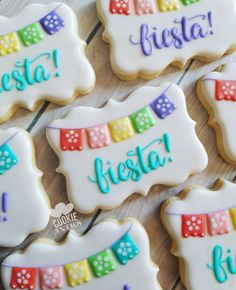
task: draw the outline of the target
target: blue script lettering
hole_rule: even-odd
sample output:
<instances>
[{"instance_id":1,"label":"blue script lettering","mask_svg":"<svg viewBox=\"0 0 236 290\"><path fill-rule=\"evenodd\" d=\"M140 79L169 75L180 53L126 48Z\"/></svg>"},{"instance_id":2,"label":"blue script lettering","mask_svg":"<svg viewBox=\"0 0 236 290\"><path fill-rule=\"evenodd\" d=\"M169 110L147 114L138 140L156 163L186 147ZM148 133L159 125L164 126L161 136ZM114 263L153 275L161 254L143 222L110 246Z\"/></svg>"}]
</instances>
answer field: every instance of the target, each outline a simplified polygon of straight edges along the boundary
<instances>
[{"instance_id":1,"label":"blue script lettering","mask_svg":"<svg viewBox=\"0 0 236 290\"><path fill-rule=\"evenodd\" d=\"M28 86L32 86L38 83L41 83L45 81L49 81L52 77L53 73L47 71L45 67L41 62L47 60L52 62L56 69L59 69L58 65L59 50L55 49L52 53L48 52L44 52L33 59L27 57L22 61L17 61L15 64L15 69L10 73L4 73L0 79L1 86L0 89L0 94L4 92L11 92L14 88L19 91L23 91L27 89ZM60 77L60 73L57 71L55 74L56 77Z\"/></svg>"},{"instance_id":2,"label":"blue script lettering","mask_svg":"<svg viewBox=\"0 0 236 290\"><path fill-rule=\"evenodd\" d=\"M122 182L126 182L130 180L136 182L140 181L145 174L149 174L150 172L166 166L168 162L173 162L173 159L169 156L162 156L158 152L153 150L146 154L145 153L151 146L164 144L166 151L170 154L170 137L168 133L164 133L163 138L158 138L149 143L146 147L138 146L133 150L129 151L127 154L128 158L124 161L119 162L116 171L111 161L106 161L98 156L95 160L95 171L96 177L94 178L89 176L88 179L99 187L99 190L104 194L108 194L111 190L111 184L116 185ZM130 158L135 156L135 161Z\"/></svg>"}]
</instances>

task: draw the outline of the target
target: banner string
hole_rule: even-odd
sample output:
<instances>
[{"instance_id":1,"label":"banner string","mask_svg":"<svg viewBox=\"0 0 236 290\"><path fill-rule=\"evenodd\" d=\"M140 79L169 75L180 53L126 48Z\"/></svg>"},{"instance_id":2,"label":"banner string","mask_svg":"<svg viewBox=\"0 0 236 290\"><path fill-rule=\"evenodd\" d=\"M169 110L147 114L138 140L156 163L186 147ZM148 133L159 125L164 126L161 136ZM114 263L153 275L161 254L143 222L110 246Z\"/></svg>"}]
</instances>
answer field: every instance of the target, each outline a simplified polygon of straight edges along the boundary
<instances>
[{"instance_id":1,"label":"banner string","mask_svg":"<svg viewBox=\"0 0 236 290\"><path fill-rule=\"evenodd\" d=\"M69 130L74 130L85 129L83 128L78 128L80 127L74 128L64 128L52 126L47 126L48 129L53 129L58 130L62 129ZM168 85L168 86L158 97L166 93L168 93L166 92L170 89L173 84L172 83ZM105 123L109 123L114 120L109 120ZM146 107L147 106L151 105L149 104L146 105L142 108L140 110ZM104 123L102 124L97 124L94 126L99 126L104 124ZM120 118L119 116L119 119L122 118L126 117L125 116L121 116Z\"/></svg>"},{"instance_id":2,"label":"banner string","mask_svg":"<svg viewBox=\"0 0 236 290\"><path fill-rule=\"evenodd\" d=\"M18 267L21 268L31 268L35 269L40 268L46 268L53 267L64 266L70 264L76 263L80 261L82 261L88 258L89 257L83 257L78 260L71 262L55 265L39 266L41 267L36 266L32 267L30 266L24 267L26 266L19 266L11 265L3 263L2 264L3 267L10 268ZM99 253L105 251L105 250L110 248L114 245L127 234L132 230L133 224L131 224L127 231L111 245L107 247L102 250L99 251ZM92 256L97 254L93 254L89 256Z\"/></svg>"},{"instance_id":3,"label":"banner string","mask_svg":"<svg viewBox=\"0 0 236 290\"><path fill-rule=\"evenodd\" d=\"M219 209L217 210L207 212L197 213L181 213L167 212L169 211L164 212L164 214L169 215L177 216L186 215L204 215L218 213L216 212L222 211L229 210L233 208L236 208L236 206L231 206L233 207Z\"/></svg>"},{"instance_id":4,"label":"banner string","mask_svg":"<svg viewBox=\"0 0 236 290\"><path fill-rule=\"evenodd\" d=\"M34 23L36 23L40 21L41 19L41 18L25 26L20 28L16 31L12 31L5 34L0 35L0 37L4 37L8 35L16 32L20 30L33 24ZM64 3L60 3L60 4L48 13L47 15L59 9Z\"/></svg>"},{"instance_id":5,"label":"banner string","mask_svg":"<svg viewBox=\"0 0 236 290\"><path fill-rule=\"evenodd\" d=\"M14 137L20 133L20 131L18 131L16 132L5 141L0 145L0 147L4 145L5 144L9 143Z\"/></svg>"},{"instance_id":6,"label":"banner string","mask_svg":"<svg viewBox=\"0 0 236 290\"><path fill-rule=\"evenodd\" d=\"M201 80L206 81L217 81L220 79L210 78L204 78ZM219 80L222 81L236 81L236 80Z\"/></svg>"}]
</instances>

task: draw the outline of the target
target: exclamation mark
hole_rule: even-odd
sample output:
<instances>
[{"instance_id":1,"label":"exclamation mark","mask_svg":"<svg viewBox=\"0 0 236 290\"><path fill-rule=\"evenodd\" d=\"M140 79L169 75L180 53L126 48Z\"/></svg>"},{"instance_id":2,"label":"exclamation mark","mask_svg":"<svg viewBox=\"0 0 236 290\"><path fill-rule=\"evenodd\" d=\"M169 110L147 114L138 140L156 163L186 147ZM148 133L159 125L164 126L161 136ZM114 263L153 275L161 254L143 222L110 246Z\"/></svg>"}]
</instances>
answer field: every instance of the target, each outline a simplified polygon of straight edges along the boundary
<instances>
[{"instance_id":1,"label":"exclamation mark","mask_svg":"<svg viewBox=\"0 0 236 290\"><path fill-rule=\"evenodd\" d=\"M4 214L7 214L8 210L8 195L5 191L2 195L2 210ZM7 216L4 216L2 220L5 222L9 220L8 219Z\"/></svg>"},{"instance_id":2,"label":"exclamation mark","mask_svg":"<svg viewBox=\"0 0 236 290\"><path fill-rule=\"evenodd\" d=\"M212 27L213 28L212 16L212 12L210 12L212 11L208 12L208 19L209 25L211 29L210 30L210 34L214 34Z\"/></svg>"},{"instance_id":3,"label":"exclamation mark","mask_svg":"<svg viewBox=\"0 0 236 290\"><path fill-rule=\"evenodd\" d=\"M171 153L171 144L170 135L167 133L166 132L163 136L164 144L167 152L170 153ZM173 161L172 157L167 158L169 159L169 162L173 162Z\"/></svg>"},{"instance_id":4,"label":"exclamation mark","mask_svg":"<svg viewBox=\"0 0 236 290\"><path fill-rule=\"evenodd\" d=\"M53 55L55 66L58 70L60 66L60 59L59 50L57 49L55 49L53 53ZM60 77L61 75L60 71L57 71L55 75L56 77Z\"/></svg>"}]
</instances>

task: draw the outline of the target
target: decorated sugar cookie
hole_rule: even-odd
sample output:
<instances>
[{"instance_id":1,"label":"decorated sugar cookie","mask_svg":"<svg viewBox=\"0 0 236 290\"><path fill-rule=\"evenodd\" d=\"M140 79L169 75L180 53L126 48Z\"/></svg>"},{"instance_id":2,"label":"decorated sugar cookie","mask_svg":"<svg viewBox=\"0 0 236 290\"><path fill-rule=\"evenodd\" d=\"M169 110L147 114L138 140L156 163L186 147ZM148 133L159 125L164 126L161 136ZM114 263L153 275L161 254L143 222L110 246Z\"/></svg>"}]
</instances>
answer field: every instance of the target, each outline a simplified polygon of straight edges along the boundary
<instances>
[{"instance_id":1,"label":"decorated sugar cookie","mask_svg":"<svg viewBox=\"0 0 236 290\"><path fill-rule=\"evenodd\" d=\"M63 243L57 244L49 240L39 240L30 245L24 252L17 252L11 255L4 260L1 268L2 278L5 289L26 289L33 290L62 289L66 290L73 289L87 290L91 289L96 290L133 290L137 289L162 290L157 281L158 267L151 261L150 256L149 241L146 233L144 229L136 220L131 219L127 219L120 223L111 220L103 222L95 226L83 237L79 237L71 231Z\"/></svg>"},{"instance_id":2,"label":"decorated sugar cookie","mask_svg":"<svg viewBox=\"0 0 236 290\"><path fill-rule=\"evenodd\" d=\"M0 246L5 246L7 247L16 246L22 242L31 233L41 231L46 227L49 219L49 202L43 189L41 182L41 178L42 174L36 166L35 163L35 155L32 141L30 135L22 129L16 128L11 128L4 131L0 131Z\"/></svg>"},{"instance_id":3,"label":"decorated sugar cookie","mask_svg":"<svg viewBox=\"0 0 236 290\"><path fill-rule=\"evenodd\" d=\"M198 82L197 91L200 100L209 113L209 124L215 129L216 133L216 137L217 145L219 152L226 161L236 166L236 140L234 131L234 125L236 121L236 64L229 64L221 67L218 72L213 72L206 75Z\"/></svg>"},{"instance_id":4,"label":"decorated sugar cookie","mask_svg":"<svg viewBox=\"0 0 236 290\"><path fill-rule=\"evenodd\" d=\"M211 290L219 290L234 289L236 281L236 267L235 263L236 251L235 245L236 235L236 184L223 180L218 180L213 190L201 187L196 187L188 188L178 197L173 197L166 201L162 208L161 217L163 222L173 241L172 248L172 253L181 260L180 267L180 274L183 282L188 290L200 290L204 289Z\"/></svg>"},{"instance_id":5,"label":"decorated sugar cookie","mask_svg":"<svg viewBox=\"0 0 236 290\"><path fill-rule=\"evenodd\" d=\"M75 15L71 9L65 4L55 2L48 5L32 4L25 7L17 16L10 18L0 17L0 115L0 122L7 120L16 110L17 106L22 106L30 110L35 110L38 106L40 101L45 99L61 105L71 102L77 93L84 94L88 93L93 89L95 81L95 74L84 53L85 43L78 36L77 20Z\"/></svg>"},{"instance_id":6,"label":"decorated sugar cookie","mask_svg":"<svg viewBox=\"0 0 236 290\"><path fill-rule=\"evenodd\" d=\"M189 175L203 171L207 165L207 155L194 130L195 124L190 118L187 112L184 94L178 86L174 84L166 83L158 87L143 87L135 91L123 102L109 101L105 107L98 109L87 107L78 107L72 110L66 118L52 122L47 129L47 138L60 160L58 171L66 176L68 193L70 201L79 212L90 213L98 208L105 209L110 209L119 205L134 192L146 195L151 185L156 184L175 185L184 182ZM195 156L194 161L191 156Z\"/></svg>"},{"instance_id":7,"label":"decorated sugar cookie","mask_svg":"<svg viewBox=\"0 0 236 290\"><path fill-rule=\"evenodd\" d=\"M110 46L110 57L113 70L118 77L127 80L131 80L140 77L140 78L151 79L155 77L170 64L183 68L187 61L192 58L198 58L204 61L211 61L220 57L227 52L236 48L236 38L235 34L231 28L236 26L236 4L234 0L228 0L226 5L226 0L105 0L97 0L97 10L99 17L104 24L105 30L103 34L103 38ZM221 24L223 19L224 25Z\"/></svg>"}]
</instances>

